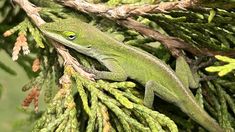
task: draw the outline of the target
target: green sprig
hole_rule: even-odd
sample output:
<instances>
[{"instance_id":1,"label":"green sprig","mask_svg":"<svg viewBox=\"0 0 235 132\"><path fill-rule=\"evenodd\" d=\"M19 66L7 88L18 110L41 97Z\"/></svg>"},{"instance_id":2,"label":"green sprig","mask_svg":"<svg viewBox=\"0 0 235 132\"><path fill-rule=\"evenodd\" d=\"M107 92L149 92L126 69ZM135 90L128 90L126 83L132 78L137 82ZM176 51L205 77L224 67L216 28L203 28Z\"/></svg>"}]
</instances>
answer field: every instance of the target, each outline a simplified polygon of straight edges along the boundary
<instances>
[{"instance_id":1,"label":"green sprig","mask_svg":"<svg viewBox=\"0 0 235 132\"><path fill-rule=\"evenodd\" d=\"M91 106L87 105L91 111L91 115L88 118L88 126L86 127L86 131L101 130L101 126L102 116L100 116L98 111L102 105L94 105L97 104L102 104L109 109L109 115L113 115L116 119L111 119L111 124L116 126L116 129L124 131L138 130L139 131L163 130L162 126L166 126L171 132L176 132L178 131L177 127L174 122L164 115L150 109L146 107L141 104L142 101L138 101L140 99L132 94L128 89L128 87L132 90L135 84L128 82L119 82L111 83L100 80L96 82L87 79L81 76L77 73L70 67L67 67L68 71L70 71L71 76L75 79L76 85L80 85L79 88L83 87L82 89L86 90L88 95L89 92L92 100L88 101ZM142 114L131 114L136 112ZM131 95L131 98L128 98L128 95ZM135 120L137 119L141 119L143 121ZM79 89L78 92L82 92ZM83 106L84 110L85 108L84 104ZM81 94L79 94L81 98Z\"/></svg>"},{"instance_id":2,"label":"green sprig","mask_svg":"<svg viewBox=\"0 0 235 132\"><path fill-rule=\"evenodd\" d=\"M25 18L24 21L23 21L16 26L11 29L10 29L4 33L5 38L7 36L9 36L17 32L18 30L20 33L24 33L22 34L27 35L27 31L31 32L30 33L33 37L36 42L36 43L39 47L43 48L45 47L42 41L43 41L44 38L43 37L37 28L34 26L33 25L28 18Z\"/></svg>"},{"instance_id":3,"label":"green sprig","mask_svg":"<svg viewBox=\"0 0 235 132\"><path fill-rule=\"evenodd\" d=\"M229 57L218 55L217 55L214 57L221 61L228 63L228 64L220 66L211 66L206 68L205 70L209 72L218 72L219 77L220 76L223 76L227 74L235 69L235 59Z\"/></svg>"}]
</instances>

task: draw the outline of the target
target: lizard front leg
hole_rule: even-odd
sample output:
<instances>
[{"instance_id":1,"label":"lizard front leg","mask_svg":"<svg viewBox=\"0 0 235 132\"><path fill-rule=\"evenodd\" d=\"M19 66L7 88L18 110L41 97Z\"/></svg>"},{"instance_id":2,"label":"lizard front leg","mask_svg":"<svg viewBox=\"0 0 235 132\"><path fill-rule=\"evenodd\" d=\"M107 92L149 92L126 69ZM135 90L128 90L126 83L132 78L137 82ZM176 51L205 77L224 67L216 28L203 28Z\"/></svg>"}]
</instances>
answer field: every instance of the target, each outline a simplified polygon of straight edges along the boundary
<instances>
[{"instance_id":1,"label":"lizard front leg","mask_svg":"<svg viewBox=\"0 0 235 132\"><path fill-rule=\"evenodd\" d=\"M127 78L127 76L124 70L119 64L114 61L111 62L110 60L108 64L108 62L101 62L105 64L105 66L110 70L108 71L100 71L93 69L88 68L84 68L84 70L91 73L95 75L95 79L105 79L115 81L125 81Z\"/></svg>"},{"instance_id":2,"label":"lizard front leg","mask_svg":"<svg viewBox=\"0 0 235 132\"><path fill-rule=\"evenodd\" d=\"M107 71L100 71L93 69L84 69L87 71L94 74L95 75L95 79L105 79L115 81L125 81L127 79L127 75L123 72L117 71L119 72Z\"/></svg>"}]
</instances>

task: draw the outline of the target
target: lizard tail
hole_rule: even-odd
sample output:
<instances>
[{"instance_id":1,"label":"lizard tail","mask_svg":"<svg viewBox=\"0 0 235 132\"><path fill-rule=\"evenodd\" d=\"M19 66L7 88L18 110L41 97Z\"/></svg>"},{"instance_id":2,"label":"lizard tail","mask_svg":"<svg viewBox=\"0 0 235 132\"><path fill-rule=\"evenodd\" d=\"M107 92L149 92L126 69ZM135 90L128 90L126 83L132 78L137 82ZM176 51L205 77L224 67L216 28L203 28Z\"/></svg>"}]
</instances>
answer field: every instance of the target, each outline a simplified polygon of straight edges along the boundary
<instances>
[{"instance_id":1,"label":"lizard tail","mask_svg":"<svg viewBox=\"0 0 235 132\"><path fill-rule=\"evenodd\" d=\"M181 103L185 105L180 105L181 110L188 114L194 121L198 122L198 123L209 131L212 132L224 132L224 131L214 119L208 115L208 114L203 108L199 106L195 100L196 99L191 99L194 101L186 101L183 103Z\"/></svg>"}]
</instances>

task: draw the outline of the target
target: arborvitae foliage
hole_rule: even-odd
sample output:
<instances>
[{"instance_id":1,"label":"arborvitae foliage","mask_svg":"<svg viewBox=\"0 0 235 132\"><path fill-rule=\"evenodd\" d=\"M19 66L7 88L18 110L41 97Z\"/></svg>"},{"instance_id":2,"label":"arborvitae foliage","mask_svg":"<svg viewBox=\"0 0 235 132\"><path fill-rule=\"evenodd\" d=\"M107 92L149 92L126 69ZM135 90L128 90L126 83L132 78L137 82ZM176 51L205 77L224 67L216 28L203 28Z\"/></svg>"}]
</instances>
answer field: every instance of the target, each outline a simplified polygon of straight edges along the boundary
<instances>
[{"instance_id":1,"label":"arborvitae foliage","mask_svg":"<svg viewBox=\"0 0 235 132\"><path fill-rule=\"evenodd\" d=\"M156 96L153 109L148 108L143 105L144 87L133 80L128 80L123 82L119 82L103 80L90 80L79 73L71 65L67 65L65 58L58 53L53 42L46 40L34 20L16 5L7 0L0 1L0 34L0 51L3 50L15 61L24 68L30 79L28 83L23 86L22 91L27 92L25 99L22 98L22 106L29 115L28 121L26 125L31 124L33 128L26 127L27 131L88 131L158 131L169 131L173 132L182 131L205 131L202 127L182 113L177 107L162 100ZM213 0L209 1L191 0L197 5L192 7L163 10L156 12L150 12L140 16L138 13L131 18L150 29L164 35L166 39L182 42L181 45L164 45L163 40L151 38L137 30L120 25L118 25L118 20L107 17L96 12L90 12L80 9L76 10L71 8L65 7L62 0L57 0L57 3L51 0L31 0L39 9L40 17L47 22L50 22L71 17L75 17L95 26L112 37L125 44L134 46L142 49L150 53L164 61L174 69L176 53L183 54L187 59L193 71L198 73L201 79L199 88L192 90L199 104L227 131L233 131L235 126L235 102L234 98L235 90L235 80L234 73L235 61L233 58L235 55L234 44L235 46L235 15L234 11L235 5L234 1ZM162 4L168 2L180 2L175 0L88 0L84 4L92 4L103 5L112 9L124 5L131 6L154 5ZM84 67L106 70L104 66L93 59L76 52L72 49L68 48L67 49L75 63L79 62ZM0 60L0 68L12 75L17 74L11 67ZM37 99L42 96L46 105L46 109L41 109ZM4 85L0 85L0 100ZM32 102L34 106L34 110L28 107ZM23 124L15 126L22 128ZM214 73L209 72L218 72L218 75Z\"/></svg>"}]
</instances>

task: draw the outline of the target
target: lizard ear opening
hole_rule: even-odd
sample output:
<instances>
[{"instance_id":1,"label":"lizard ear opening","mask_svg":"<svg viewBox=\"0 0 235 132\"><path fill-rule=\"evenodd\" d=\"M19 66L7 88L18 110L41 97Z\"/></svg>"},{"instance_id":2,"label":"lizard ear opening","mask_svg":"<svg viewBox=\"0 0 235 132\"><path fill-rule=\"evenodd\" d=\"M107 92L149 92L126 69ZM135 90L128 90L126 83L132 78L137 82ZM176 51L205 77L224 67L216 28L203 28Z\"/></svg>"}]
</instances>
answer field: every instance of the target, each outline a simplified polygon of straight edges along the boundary
<instances>
[{"instance_id":1,"label":"lizard ear opening","mask_svg":"<svg viewBox=\"0 0 235 132\"><path fill-rule=\"evenodd\" d=\"M63 34L65 38L69 40L73 40L76 39L76 34L74 32L70 31L64 31Z\"/></svg>"}]
</instances>

